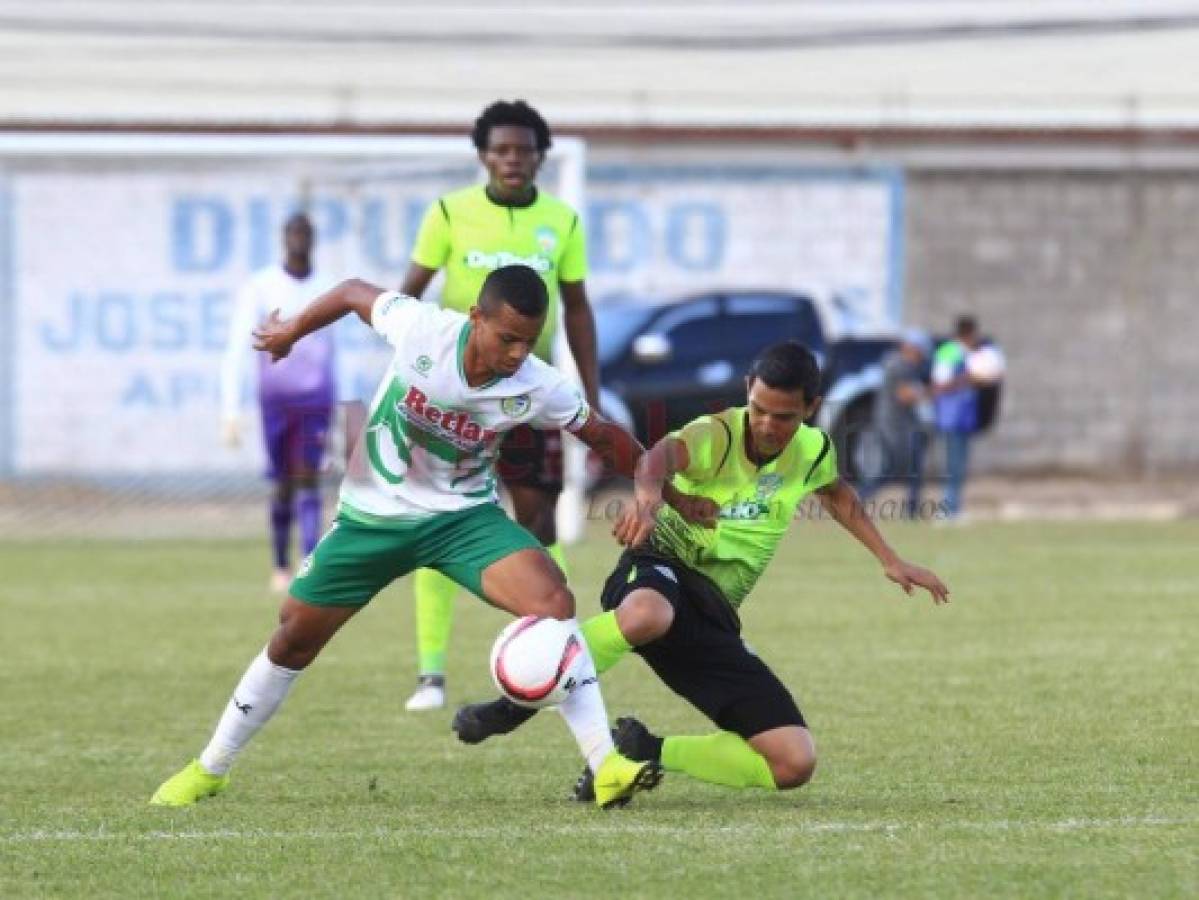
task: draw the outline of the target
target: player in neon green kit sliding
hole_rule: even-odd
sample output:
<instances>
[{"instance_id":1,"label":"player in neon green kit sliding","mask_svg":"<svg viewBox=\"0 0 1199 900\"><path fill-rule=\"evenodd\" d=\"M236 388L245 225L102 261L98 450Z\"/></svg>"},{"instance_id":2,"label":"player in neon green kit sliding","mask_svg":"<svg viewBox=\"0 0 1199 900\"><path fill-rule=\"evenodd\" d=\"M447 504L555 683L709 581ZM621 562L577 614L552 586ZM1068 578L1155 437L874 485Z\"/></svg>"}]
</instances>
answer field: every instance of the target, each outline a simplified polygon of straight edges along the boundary
<instances>
[{"instance_id":1,"label":"player in neon green kit sliding","mask_svg":"<svg viewBox=\"0 0 1199 900\"><path fill-rule=\"evenodd\" d=\"M474 304L485 276L499 266L517 263L533 267L546 284L550 303L543 331L532 352L548 363L562 303L566 335L580 374L586 400L598 410L598 376L594 319L585 293L586 252L583 228L577 213L563 202L540 190L533 182L551 144L550 128L536 110L521 101L497 101L486 108L474 125L472 139L489 181L449 193L431 205L425 214L413 250L411 264L400 289L404 294L421 298L437 271L445 269L441 306L466 313ZM500 451L499 475L512 500L515 518L546 547L565 573L565 560L556 541L555 510L562 487L562 448L560 431L522 425L507 435ZM417 688L405 706L412 712L445 706L445 667L457 585L434 570L418 570L414 582L419 671Z\"/></svg>"},{"instance_id":2,"label":"player in neon green kit sliding","mask_svg":"<svg viewBox=\"0 0 1199 900\"><path fill-rule=\"evenodd\" d=\"M294 681L342 626L391 581L423 566L437 569L487 601L515 615L549 616L574 623L574 601L561 572L534 537L506 516L496 503L494 462L502 435L523 422L567 428L630 477L642 449L630 434L599 416L560 373L529 354L544 324L547 300L544 284L531 268L514 264L491 272L469 317L352 279L317 298L292 319L282 321L276 313L257 330L255 348L282 359L301 338L354 311L394 347L395 355L375 395L365 433L356 448L367 460L343 481L338 518L301 567L281 608L278 629L244 674L201 756L159 787L151 803L181 807L225 791L234 759L281 705ZM597 802L604 807L626 803L636 791L656 786L661 770L655 763L634 763L614 751L597 679L588 656L578 685L559 709L600 785ZM647 514L641 526L647 535L654 525Z\"/></svg>"},{"instance_id":3,"label":"player in neon green kit sliding","mask_svg":"<svg viewBox=\"0 0 1199 900\"><path fill-rule=\"evenodd\" d=\"M666 684L711 719L722 730L702 736L656 737L633 718L617 720L616 747L631 758L659 762L667 769L726 786L788 789L807 783L816 765L815 747L803 717L789 691L741 639L738 610L770 562L802 499L813 492L827 511L880 561L884 575L910 593L915 585L927 589L936 603L947 602L948 590L934 573L904 561L891 549L865 513L853 489L839 479L834 448L826 433L802 423L817 412L820 373L812 353L794 341L771 346L759 356L748 375L748 405L697 419L659 442L638 464L635 502L617 522L614 533L626 549L600 597L605 611L581 626L600 674L635 649ZM504 699L462 708L453 723L461 739L471 744L513 729L533 714ZM656 525L644 546L639 522L648 510L658 510ZM576 789L577 796L595 796L587 774ZM682 494L665 507L661 498L667 484Z\"/></svg>"}]
</instances>

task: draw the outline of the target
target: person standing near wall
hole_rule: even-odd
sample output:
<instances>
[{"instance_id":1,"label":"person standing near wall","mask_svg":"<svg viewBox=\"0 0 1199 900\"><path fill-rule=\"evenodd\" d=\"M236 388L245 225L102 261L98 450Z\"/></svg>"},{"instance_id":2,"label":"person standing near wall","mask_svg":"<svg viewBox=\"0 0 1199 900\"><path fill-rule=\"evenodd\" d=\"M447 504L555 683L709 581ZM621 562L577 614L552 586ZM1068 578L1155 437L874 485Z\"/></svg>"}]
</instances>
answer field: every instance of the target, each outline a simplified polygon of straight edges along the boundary
<instances>
[{"instance_id":1,"label":"person standing near wall","mask_svg":"<svg viewBox=\"0 0 1199 900\"><path fill-rule=\"evenodd\" d=\"M879 469L864 481L859 492L862 504L869 510L872 499L884 485L891 482L902 482L907 488L907 500L903 510L903 516L914 519L919 518L925 456L929 438L926 419L922 412L930 403L926 379L932 346L931 338L922 331L912 329L905 334L898 348L890 352L883 360L883 383L873 408L873 429L880 442L881 456Z\"/></svg>"},{"instance_id":2,"label":"person standing near wall","mask_svg":"<svg viewBox=\"0 0 1199 900\"><path fill-rule=\"evenodd\" d=\"M332 329L305 337L285 360L273 365L266 353L256 353L257 394L270 479L273 483L269 512L273 565L269 584L272 592L285 593L291 581L290 544L293 521L298 518L302 556L313 550L321 534L321 503L318 479L336 399L334 339ZM244 428L241 406L243 377L246 363L252 351L252 332L275 311L288 318L332 285L314 270L315 230L307 215L298 212L289 217L283 229L284 260L256 272L237 294L221 374L222 437L228 447L240 446Z\"/></svg>"},{"instance_id":3,"label":"person standing near wall","mask_svg":"<svg viewBox=\"0 0 1199 900\"><path fill-rule=\"evenodd\" d=\"M955 326L955 338L939 345L933 359L932 380L937 431L944 437L946 452L946 476L945 513L948 521L962 521L962 495L967 474L971 439L990 425L995 416L999 385L1004 375L1005 364L1001 351L991 342L983 339L975 317L959 316Z\"/></svg>"}]
</instances>

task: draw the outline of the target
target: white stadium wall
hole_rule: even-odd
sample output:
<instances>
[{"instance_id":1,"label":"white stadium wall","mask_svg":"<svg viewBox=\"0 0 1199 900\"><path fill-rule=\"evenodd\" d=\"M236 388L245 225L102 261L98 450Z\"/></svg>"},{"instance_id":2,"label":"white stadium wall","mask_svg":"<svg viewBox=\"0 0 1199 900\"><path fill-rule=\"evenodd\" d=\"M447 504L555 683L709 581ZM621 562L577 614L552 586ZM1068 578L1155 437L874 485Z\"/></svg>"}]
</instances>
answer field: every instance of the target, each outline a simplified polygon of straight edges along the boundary
<instances>
[{"instance_id":1,"label":"white stadium wall","mask_svg":"<svg viewBox=\"0 0 1199 900\"><path fill-rule=\"evenodd\" d=\"M1199 331L1192 300L1199 246L1199 156L1182 144L1130 154L1114 144L976 143L972 146L878 149L861 152L777 143L769 148L708 139L703 145L592 143L586 189L593 297L679 294L722 287L775 288L811 292L840 331L880 331L902 321L945 334L957 312L974 312L1006 349L1009 373L999 428L978 445L977 470L1159 473L1199 465L1199 395L1192 390ZM335 274L362 274L393 285L400 278L422 209L438 192L475 176L474 162L418 171L285 167L248 159L196 162L66 158L10 160L0 171L0 473L20 477L71 473L90 477L203 472L202 484L256 476L262 463L254 439L236 453L217 444L217 372L232 291L253 268L274 258L281 219L298 199L308 203L321 231L320 262ZM366 330L346 322L343 331L346 395L364 396L383 358Z\"/></svg>"},{"instance_id":2,"label":"white stadium wall","mask_svg":"<svg viewBox=\"0 0 1199 900\"><path fill-rule=\"evenodd\" d=\"M234 291L253 270L277 259L281 221L299 204L310 210L318 232L318 266L335 276L361 275L391 286L399 282L423 209L441 192L474 176L471 164L382 169L349 162L281 165L269 159L155 159L153 154L125 161L66 155L51 163L26 159L10 165L0 181L5 319L10 324L6 402L0 406L0 469L18 477L64 475L101 477L195 475L249 475L262 468L255 438L235 452L219 445L218 373ZM672 296L719 287L756 287L806 291L827 306L838 297L842 327L889 332L902 317L903 251L903 182L894 170L734 164L683 165L602 163L590 170L585 211L589 228L592 295ZM343 397L367 398L386 355L368 330L351 320L339 324Z\"/></svg>"}]
</instances>

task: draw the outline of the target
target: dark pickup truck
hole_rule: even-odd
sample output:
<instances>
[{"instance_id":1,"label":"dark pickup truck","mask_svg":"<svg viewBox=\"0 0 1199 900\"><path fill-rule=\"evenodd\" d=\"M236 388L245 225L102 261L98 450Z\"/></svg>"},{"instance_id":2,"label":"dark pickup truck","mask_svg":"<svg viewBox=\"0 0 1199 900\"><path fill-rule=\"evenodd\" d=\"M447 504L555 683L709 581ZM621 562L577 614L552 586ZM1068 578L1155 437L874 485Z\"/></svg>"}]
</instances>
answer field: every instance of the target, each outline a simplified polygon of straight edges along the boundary
<instances>
[{"instance_id":1,"label":"dark pickup truck","mask_svg":"<svg viewBox=\"0 0 1199 900\"><path fill-rule=\"evenodd\" d=\"M752 359L769 343L792 338L810 347L822 364L824 401L814 423L831 432L837 444L844 474L857 475L856 451L861 435L869 429L875 394L881 383L881 358L897 344L894 338L828 338L815 303L807 296L767 291L714 292L675 300L620 299L596 304L603 406L606 414L630 426L647 446L694 417L745 402L744 376Z\"/></svg>"}]
</instances>

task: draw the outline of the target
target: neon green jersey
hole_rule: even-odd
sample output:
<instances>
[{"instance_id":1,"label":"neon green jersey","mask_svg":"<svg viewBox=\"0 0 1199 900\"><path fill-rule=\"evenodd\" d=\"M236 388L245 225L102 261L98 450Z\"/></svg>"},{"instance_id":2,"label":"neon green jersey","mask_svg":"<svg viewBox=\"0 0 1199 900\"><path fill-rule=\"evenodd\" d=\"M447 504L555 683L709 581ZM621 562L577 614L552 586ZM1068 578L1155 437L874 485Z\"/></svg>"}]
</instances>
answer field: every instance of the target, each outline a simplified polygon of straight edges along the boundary
<instances>
[{"instance_id":1,"label":"neon green jersey","mask_svg":"<svg viewBox=\"0 0 1199 900\"><path fill-rule=\"evenodd\" d=\"M585 235L577 213L563 202L539 190L533 203L525 207L500 206L489 199L484 186L472 186L447 194L429 207L422 221L412 254L412 261L428 269L445 269L446 277L442 295L442 306L465 313L474 306L486 276L495 269L509 264L524 264L537 270L547 285L550 301L545 325L533 352L548 362L560 307L559 282L581 282L587 275Z\"/></svg>"},{"instance_id":2,"label":"neon green jersey","mask_svg":"<svg viewBox=\"0 0 1199 900\"><path fill-rule=\"evenodd\" d=\"M827 433L802 424L782 453L764 466L757 466L746 457L747 408L737 407L695 420L671 435L686 444L690 467L673 477L674 486L685 493L713 499L721 510L714 530L685 522L673 508L663 507L651 540L652 549L674 559L711 579L732 607L738 608L768 565L801 500L810 493L835 482L838 477L836 454Z\"/></svg>"}]
</instances>

